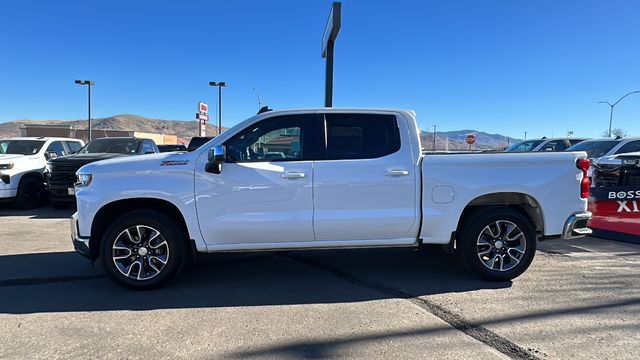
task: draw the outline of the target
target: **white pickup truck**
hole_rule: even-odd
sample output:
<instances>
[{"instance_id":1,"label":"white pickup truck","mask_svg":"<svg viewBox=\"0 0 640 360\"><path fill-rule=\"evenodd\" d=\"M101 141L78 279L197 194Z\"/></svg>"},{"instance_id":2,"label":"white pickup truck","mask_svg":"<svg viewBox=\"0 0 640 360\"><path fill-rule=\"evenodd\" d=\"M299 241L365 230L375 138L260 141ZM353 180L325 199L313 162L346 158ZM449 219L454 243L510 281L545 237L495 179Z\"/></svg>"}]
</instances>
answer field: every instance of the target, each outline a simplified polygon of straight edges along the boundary
<instances>
[{"instance_id":1,"label":"white pickup truck","mask_svg":"<svg viewBox=\"0 0 640 360\"><path fill-rule=\"evenodd\" d=\"M171 153L105 160L86 165L78 170L76 187L77 209L71 220L72 238L77 251L92 260L100 258L106 272L117 284L136 289L156 287L175 277L186 262L198 253L237 251L417 246L424 244L442 244L451 252L458 253L470 270L485 279L500 281L512 279L523 273L533 260L538 239L557 236L571 238L591 233L586 224L591 215L586 209L590 183L586 173L590 165L584 152L547 153L423 155L414 112L401 110L322 109L311 110L271 111L257 115L237 125L191 153Z\"/></svg>"},{"instance_id":2,"label":"white pickup truck","mask_svg":"<svg viewBox=\"0 0 640 360\"><path fill-rule=\"evenodd\" d=\"M41 203L44 197L44 186L43 175L48 160L54 157L68 155L80 149L84 144L83 140L68 138L21 137L15 138L0 139L0 202L13 202L15 207L19 209L28 209L36 207Z\"/></svg>"}]
</instances>

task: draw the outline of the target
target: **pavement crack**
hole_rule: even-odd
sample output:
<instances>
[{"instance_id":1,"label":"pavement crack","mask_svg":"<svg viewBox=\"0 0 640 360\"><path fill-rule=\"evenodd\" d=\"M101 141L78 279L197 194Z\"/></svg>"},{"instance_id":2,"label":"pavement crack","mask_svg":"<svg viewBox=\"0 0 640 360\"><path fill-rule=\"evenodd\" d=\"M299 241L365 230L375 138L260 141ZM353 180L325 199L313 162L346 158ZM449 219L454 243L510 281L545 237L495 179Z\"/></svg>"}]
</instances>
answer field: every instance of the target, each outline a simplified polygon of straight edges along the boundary
<instances>
[{"instance_id":1,"label":"pavement crack","mask_svg":"<svg viewBox=\"0 0 640 360\"><path fill-rule=\"evenodd\" d=\"M439 318L454 328L508 356L513 359L518 359L537 360L539 358L527 350L481 325L472 323L463 317L434 302L409 293L403 290L361 279L353 275L310 258L288 254L282 254L283 257L296 262L323 270L351 283L371 290L372 289L393 297L403 299L408 301Z\"/></svg>"}]
</instances>

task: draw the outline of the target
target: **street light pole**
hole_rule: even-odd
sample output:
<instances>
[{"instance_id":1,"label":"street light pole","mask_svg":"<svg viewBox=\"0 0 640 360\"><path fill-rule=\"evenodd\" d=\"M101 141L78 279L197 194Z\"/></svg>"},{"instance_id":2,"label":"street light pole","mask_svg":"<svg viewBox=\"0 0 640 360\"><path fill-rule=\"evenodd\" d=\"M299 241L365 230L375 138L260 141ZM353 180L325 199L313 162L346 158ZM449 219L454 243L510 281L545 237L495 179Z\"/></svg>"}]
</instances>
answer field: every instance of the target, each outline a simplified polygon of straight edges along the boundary
<instances>
[{"instance_id":1,"label":"street light pole","mask_svg":"<svg viewBox=\"0 0 640 360\"><path fill-rule=\"evenodd\" d=\"M610 108L610 120L609 124L608 137L611 137L612 133L612 119L614 107L622 100L626 97L633 94L640 93L640 91L632 91L621 97L619 100L612 104L606 101L600 101L597 103L601 103L606 104L611 107Z\"/></svg>"},{"instance_id":2,"label":"street light pole","mask_svg":"<svg viewBox=\"0 0 640 360\"><path fill-rule=\"evenodd\" d=\"M222 87L226 87L226 83L224 82L209 82L209 85L214 87L217 86L219 90L218 93L218 105L219 109L218 116L218 130L217 135L221 134L222 125L221 127L222 119L221 111L222 107L222 100L221 91Z\"/></svg>"},{"instance_id":3,"label":"street light pole","mask_svg":"<svg viewBox=\"0 0 640 360\"><path fill-rule=\"evenodd\" d=\"M433 130L434 128L433 135L433 149L435 152L436 148L436 133L437 125L433 125Z\"/></svg>"},{"instance_id":4,"label":"street light pole","mask_svg":"<svg viewBox=\"0 0 640 360\"><path fill-rule=\"evenodd\" d=\"M89 143L92 139L91 124L91 86L96 84L95 83L95 82L88 80L75 80L75 84L83 85L87 85L88 87L88 139Z\"/></svg>"}]
</instances>

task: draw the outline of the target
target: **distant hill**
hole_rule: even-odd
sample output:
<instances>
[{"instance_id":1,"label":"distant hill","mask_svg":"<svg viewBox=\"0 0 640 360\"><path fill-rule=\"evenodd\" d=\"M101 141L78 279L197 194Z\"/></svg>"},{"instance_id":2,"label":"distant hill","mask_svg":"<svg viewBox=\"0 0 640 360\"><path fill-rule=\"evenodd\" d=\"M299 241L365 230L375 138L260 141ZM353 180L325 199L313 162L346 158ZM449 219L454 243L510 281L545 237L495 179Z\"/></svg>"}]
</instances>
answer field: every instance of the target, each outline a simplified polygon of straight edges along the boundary
<instances>
[{"instance_id":1,"label":"distant hill","mask_svg":"<svg viewBox=\"0 0 640 360\"><path fill-rule=\"evenodd\" d=\"M180 138L187 140L196 135L198 122L194 121L153 119L131 114L122 114L104 118L92 119L92 129L97 130L103 129L137 131L143 132L171 134L176 135ZM457 131L436 132L436 149L462 150L469 149L465 141L467 134L474 133L477 140L472 149L501 149L508 145L522 140L507 137L499 134L491 134L474 130L461 130ZM71 125L80 129L86 129L87 121L86 120L22 120L0 123L0 138L20 136L20 128L27 124L60 124ZM421 131L421 139L423 148L432 149L433 137L431 132ZM212 135L216 133L215 126L207 124L207 134Z\"/></svg>"},{"instance_id":2,"label":"distant hill","mask_svg":"<svg viewBox=\"0 0 640 360\"><path fill-rule=\"evenodd\" d=\"M123 130L153 133L159 133L176 135L180 138L188 140L192 137L196 135L198 126L196 120L187 121L179 120L168 120L147 118L140 116L128 114L123 114L110 117L92 119L92 130ZM71 125L80 129L86 129L87 124L86 120L21 120L3 123L0 123L0 138L20 136L20 128L27 124L48 124ZM216 133L215 127L207 123L207 134L212 135Z\"/></svg>"}]
</instances>

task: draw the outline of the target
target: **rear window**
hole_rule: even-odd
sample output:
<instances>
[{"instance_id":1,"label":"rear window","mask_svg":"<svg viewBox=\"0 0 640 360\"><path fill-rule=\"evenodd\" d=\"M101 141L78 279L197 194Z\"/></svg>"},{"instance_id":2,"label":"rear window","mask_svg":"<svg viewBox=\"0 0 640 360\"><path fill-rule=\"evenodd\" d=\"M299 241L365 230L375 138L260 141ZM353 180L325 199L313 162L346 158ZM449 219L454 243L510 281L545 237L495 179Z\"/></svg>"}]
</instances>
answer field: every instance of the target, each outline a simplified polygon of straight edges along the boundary
<instances>
[{"instance_id":1,"label":"rear window","mask_svg":"<svg viewBox=\"0 0 640 360\"><path fill-rule=\"evenodd\" d=\"M399 150L401 145L398 125L395 115L351 114L326 114L326 152L325 159L329 160L350 159L368 159L382 157L393 153Z\"/></svg>"},{"instance_id":2,"label":"rear window","mask_svg":"<svg viewBox=\"0 0 640 360\"><path fill-rule=\"evenodd\" d=\"M614 147L619 143L619 141L611 140L605 140L603 141L585 141L577 144L568 148L566 151L585 151L589 158L597 158L605 155Z\"/></svg>"},{"instance_id":3,"label":"rear window","mask_svg":"<svg viewBox=\"0 0 640 360\"><path fill-rule=\"evenodd\" d=\"M524 141L513 145L504 151L509 152L529 152L531 151L543 142L543 140L527 140L529 141Z\"/></svg>"},{"instance_id":4,"label":"rear window","mask_svg":"<svg viewBox=\"0 0 640 360\"><path fill-rule=\"evenodd\" d=\"M45 143L44 141L34 140L0 140L0 154L30 155L37 154Z\"/></svg>"}]
</instances>

